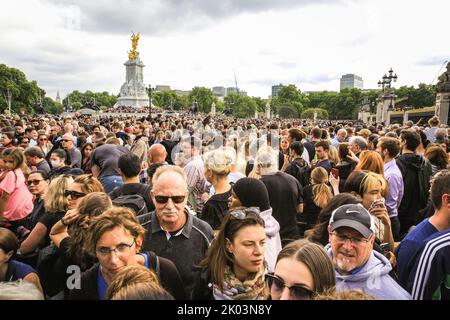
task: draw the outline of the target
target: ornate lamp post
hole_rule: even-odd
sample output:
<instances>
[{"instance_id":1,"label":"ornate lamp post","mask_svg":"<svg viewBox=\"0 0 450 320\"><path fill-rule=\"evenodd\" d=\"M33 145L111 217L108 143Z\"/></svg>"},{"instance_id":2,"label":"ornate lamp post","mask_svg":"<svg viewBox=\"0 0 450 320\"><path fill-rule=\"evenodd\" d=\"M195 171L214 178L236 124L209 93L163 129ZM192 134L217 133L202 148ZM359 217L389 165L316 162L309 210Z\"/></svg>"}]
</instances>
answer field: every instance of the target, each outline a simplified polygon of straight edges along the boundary
<instances>
[{"instance_id":1,"label":"ornate lamp post","mask_svg":"<svg viewBox=\"0 0 450 320\"><path fill-rule=\"evenodd\" d=\"M391 67L389 71L389 76L385 74L382 78L382 81L378 81L378 86L383 88L382 89L383 93L384 93L386 88L389 91L390 103L388 110L391 111L394 109L392 102L394 97L394 95L392 91L392 82L396 82L398 78L396 74L392 74L394 73Z\"/></svg>"}]
</instances>

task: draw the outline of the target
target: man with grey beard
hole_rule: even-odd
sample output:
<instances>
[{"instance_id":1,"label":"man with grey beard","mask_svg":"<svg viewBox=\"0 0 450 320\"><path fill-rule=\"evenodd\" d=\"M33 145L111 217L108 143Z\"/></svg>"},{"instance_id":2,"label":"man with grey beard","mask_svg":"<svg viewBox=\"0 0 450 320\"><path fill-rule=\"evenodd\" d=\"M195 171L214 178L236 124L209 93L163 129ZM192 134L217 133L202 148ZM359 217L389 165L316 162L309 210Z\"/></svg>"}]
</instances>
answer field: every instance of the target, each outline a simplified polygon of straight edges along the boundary
<instances>
[{"instance_id":1,"label":"man with grey beard","mask_svg":"<svg viewBox=\"0 0 450 320\"><path fill-rule=\"evenodd\" d=\"M360 204L348 204L340 207L333 211L328 228L330 244L325 247L332 258L336 273L336 290L341 291L351 289L360 289L377 299L386 300L408 300L412 297L398 284L390 277L389 273L392 269L389 260L380 253L373 250L373 245L375 240L375 236L374 232L375 228L373 218L365 208Z\"/></svg>"}]
</instances>

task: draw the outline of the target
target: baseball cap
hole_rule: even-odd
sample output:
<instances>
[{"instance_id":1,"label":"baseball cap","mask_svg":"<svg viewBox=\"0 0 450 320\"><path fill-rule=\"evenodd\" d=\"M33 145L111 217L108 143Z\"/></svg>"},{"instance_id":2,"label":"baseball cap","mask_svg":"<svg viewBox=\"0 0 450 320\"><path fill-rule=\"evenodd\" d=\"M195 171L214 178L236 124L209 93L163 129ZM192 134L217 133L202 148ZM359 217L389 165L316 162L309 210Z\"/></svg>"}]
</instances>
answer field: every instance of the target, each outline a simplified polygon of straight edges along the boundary
<instances>
[{"instance_id":1,"label":"baseball cap","mask_svg":"<svg viewBox=\"0 0 450 320\"><path fill-rule=\"evenodd\" d=\"M348 227L353 229L357 231L365 238L369 238L375 231L374 219L366 209L360 204L348 204L339 207L333 211L330 220L331 232L341 227Z\"/></svg>"}]
</instances>

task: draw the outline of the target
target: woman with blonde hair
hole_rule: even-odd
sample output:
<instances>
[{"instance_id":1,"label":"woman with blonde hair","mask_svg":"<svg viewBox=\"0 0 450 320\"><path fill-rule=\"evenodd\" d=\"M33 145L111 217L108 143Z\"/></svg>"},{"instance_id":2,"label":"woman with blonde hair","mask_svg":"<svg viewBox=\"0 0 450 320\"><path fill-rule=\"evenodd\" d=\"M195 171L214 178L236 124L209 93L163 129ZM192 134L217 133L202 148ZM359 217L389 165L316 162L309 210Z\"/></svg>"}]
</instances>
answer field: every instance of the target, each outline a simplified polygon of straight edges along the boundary
<instances>
[{"instance_id":1,"label":"woman with blonde hair","mask_svg":"<svg viewBox=\"0 0 450 320\"><path fill-rule=\"evenodd\" d=\"M331 188L328 183L328 172L323 167L318 167L313 169L311 173L311 184L303 188L303 192L304 204L303 211L301 215L299 220L306 223L306 229L310 229L316 224L319 214L322 209L326 207L329 202L333 197L333 193Z\"/></svg>"},{"instance_id":2,"label":"woman with blonde hair","mask_svg":"<svg viewBox=\"0 0 450 320\"><path fill-rule=\"evenodd\" d=\"M47 188L43 197L44 206L45 212L39 220L26 239L21 244L19 251L20 254L27 254L33 252L38 248L42 248L46 246L50 243L50 231L55 224L63 217L68 207L68 201L63 192L71 185L73 181L72 177L66 176L59 176L53 179Z\"/></svg>"},{"instance_id":3,"label":"woman with blonde hair","mask_svg":"<svg viewBox=\"0 0 450 320\"><path fill-rule=\"evenodd\" d=\"M355 169L356 171L361 170L365 170L379 174L383 176L384 176L384 164L383 160L381 156L378 152L369 150L366 150L361 152L360 156L360 160L358 164L356 165Z\"/></svg>"},{"instance_id":4,"label":"woman with blonde hair","mask_svg":"<svg viewBox=\"0 0 450 320\"><path fill-rule=\"evenodd\" d=\"M138 222L133 210L120 207L113 207L91 220L87 233L85 244L85 251L99 261L93 267L82 273L79 288L72 289L69 294L69 299L76 300L105 300L108 286L112 283L118 272L127 266L134 265L140 265L152 270L157 275L160 282L176 299L185 299L186 296L181 278L175 265L169 260L158 256L153 252L139 253L143 244L145 230Z\"/></svg>"},{"instance_id":5,"label":"woman with blonde hair","mask_svg":"<svg viewBox=\"0 0 450 320\"><path fill-rule=\"evenodd\" d=\"M395 247L392 230L391 223L388 212L384 203L387 192L387 180L381 175L373 172L365 171L354 171L347 179L344 187L344 191L352 194L360 199L363 206L375 219L375 223L376 237L380 243L388 243L390 251L394 252Z\"/></svg>"},{"instance_id":6,"label":"woman with blonde hair","mask_svg":"<svg viewBox=\"0 0 450 320\"><path fill-rule=\"evenodd\" d=\"M105 191L100 181L91 174L85 174L76 177L70 187L65 190L64 194L68 200L68 209L75 209L83 197L90 193L95 192L105 192Z\"/></svg>"},{"instance_id":7,"label":"woman with blonde hair","mask_svg":"<svg viewBox=\"0 0 450 320\"><path fill-rule=\"evenodd\" d=\"M228 180L228 176L231 170L231 167L233 160L229 153L222 149L211 151L205 155L204 160L205 169L204 174L207 181L214 187L216 194L210 197L205 204L199 217L200 218L210 224L213 230L218 230L228 207L228 199L231 195L231 186Z\"/></svg>"}]
</instances>

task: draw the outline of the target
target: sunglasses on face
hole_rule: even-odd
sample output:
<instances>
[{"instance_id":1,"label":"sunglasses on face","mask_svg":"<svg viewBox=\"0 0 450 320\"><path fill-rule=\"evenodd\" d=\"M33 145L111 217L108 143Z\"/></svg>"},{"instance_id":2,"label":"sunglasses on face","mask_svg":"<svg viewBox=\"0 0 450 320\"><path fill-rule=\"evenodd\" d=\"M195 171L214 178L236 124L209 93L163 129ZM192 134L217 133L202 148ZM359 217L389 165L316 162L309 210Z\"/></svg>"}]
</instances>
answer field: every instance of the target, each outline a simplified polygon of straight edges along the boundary
<instances>
[{"instance_id":1,"label":"sunglasses on face","mask_svg":"<svg viewBox=\"0 0 450 320\"><path fill-rule=\"evenodd\" d=\"M28 186L35 185L35 186L39 184L40 182L44 180L44 179L39 179L34 180L28 180L27 183Z\"/></svg>"},{"instance_id":2,"label":"sunglasses on face","mask_svg":"<svg viewBox=\"0 0 450 320\"><path fill-rule=\"evenodd\" d=\"M71 142L72 140L63 139L62 142Z\"/></svg>"},{"instance_id":3,"label":"sunglasses on face","mask_svg":"<svg viewBox=\"0 0 450 320\"><path fill-rule=\"evenodd\" d=\"M84 193L79 192L70 190L65 190L64 195L65 197L69 197L69 195L72 199L76 199L86 196L86 194Z\"/></svg>"},{"instance_id":4,"label":"sunglasses on face","mask_svg":"<svg viewBox=\"0 0 450 320\"><path fill-rule=\"evenodd\" d=\"M160 195L156 196L155 194L155 199L157 203L163 204L167 203L169 199L172 199L173 202L177 204L178 204L182 203L185 199L186 197L185 195L173 196L166 196Z\"/></svg>"},{"instance_id":5,"label":"sunglasses on face","mask_svg":"<svg viewBox=\"0 0 450 320\"><path fill-rule=\"evenodd\" d=\"M275 294L281 296L285 287L289 289L290 297L295 300L311 300L314 294L314 292L307 288L303 286L299 285L295 285L288 287L282 279L277 276L273 274L266 274L266 279L270 290Z\"/></svg>"},{"instance_id":6,"label":"sunglasses on face","mask_svg":"<svg viewBox=\"0 0 450 320\"><path fill-rule=\"evenodd\" d=\"M47 141L47 139L46 138L43 138L39 139L39 141Z\"/></svg>"}]
</instances>

